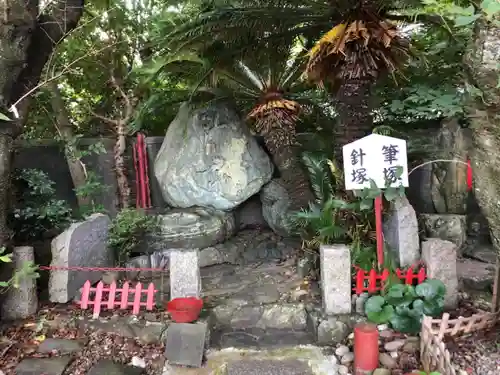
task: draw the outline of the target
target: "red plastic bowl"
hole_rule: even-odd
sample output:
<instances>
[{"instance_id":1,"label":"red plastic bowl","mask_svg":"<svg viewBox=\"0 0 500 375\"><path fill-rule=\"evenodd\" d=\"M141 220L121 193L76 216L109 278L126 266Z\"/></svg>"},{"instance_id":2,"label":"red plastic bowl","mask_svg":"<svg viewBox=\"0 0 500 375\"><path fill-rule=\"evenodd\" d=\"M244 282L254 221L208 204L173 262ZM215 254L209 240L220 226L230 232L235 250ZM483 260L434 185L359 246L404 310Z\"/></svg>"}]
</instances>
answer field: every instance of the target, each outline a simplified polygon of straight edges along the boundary
<instances>
[{"instance_id":1,"label":"red plastic bowl","mask_svg":"<svg viewBox=\"0 0 500 375\"><path fill-rule=\"evenodd\" d=\"M201 310L203 306L203 300L199 298L193 297L189 297L185 298L177 298L172 300L167 303L167 310L170 314L171 318L177 323L189 323L197 320L200 314Z\"/></svg>"}]
</instances>

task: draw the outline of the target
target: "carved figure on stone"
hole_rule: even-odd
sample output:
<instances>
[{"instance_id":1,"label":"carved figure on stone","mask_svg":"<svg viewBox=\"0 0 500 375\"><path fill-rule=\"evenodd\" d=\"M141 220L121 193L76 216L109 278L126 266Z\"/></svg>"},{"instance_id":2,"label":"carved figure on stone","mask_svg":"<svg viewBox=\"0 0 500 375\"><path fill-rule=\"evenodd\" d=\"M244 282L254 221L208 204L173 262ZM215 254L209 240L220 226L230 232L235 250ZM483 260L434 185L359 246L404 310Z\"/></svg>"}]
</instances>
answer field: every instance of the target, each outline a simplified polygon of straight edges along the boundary
<instances>
[{"instance_id":1,"label":"carved figure on stone","mask_svg":"<svg viewBox=\"0 0 500 375\"><path fill-rule=\"evenodd\" d=\"M274 166L266 153L259 145L237 113L224 104L220 103L197 109L184 102L179 111L177 116L169 126L161 148L154 163L154 172L165 201L173 207L184 208L196 206L227 211L233 209L260 191L262 187L272 178Z\"/></svg>"},{"instance_id":2,"label":"carved figure on stone","mask_svg":"<svg viewBox=\"0 0 500 375\"><path fill-rule=\"evenodd\" d=\"M432 163L431 190L432 200L437 213L446 214L465 214L467 211L467 200L468 196L467 185L467 165L460 163L440 162ZM457 119L451 118L443 121L441 130L438 135L437 143L439 152L436 156L437 159L467 161L472 141L470 129L462 128Z\"/></svg>"}]
</instances>

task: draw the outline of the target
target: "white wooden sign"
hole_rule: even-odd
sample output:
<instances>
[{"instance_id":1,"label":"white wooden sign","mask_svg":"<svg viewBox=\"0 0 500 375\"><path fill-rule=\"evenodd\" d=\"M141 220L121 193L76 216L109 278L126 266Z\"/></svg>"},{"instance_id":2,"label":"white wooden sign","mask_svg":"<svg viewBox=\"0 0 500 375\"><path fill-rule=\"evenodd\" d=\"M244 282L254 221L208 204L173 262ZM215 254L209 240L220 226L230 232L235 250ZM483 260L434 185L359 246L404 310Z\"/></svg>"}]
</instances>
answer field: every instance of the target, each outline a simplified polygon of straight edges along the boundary
<instances>
[{"instance_id":1,"label":"white wooden sign","mask_svg":"<svg viewBox=\"0 0 500 375\"><path fill-rule=\"evenodd\" d=\"M407 153L406 141L402 139L376 134L372 134L344 146L343 147L343 162L345 178L345 186L347 190L359 190L370 187L370 180L373 180L379 188L387 188L386 181L389 181L391 187L397 187L401 186L408 187L408 176ZM402 175L398 178L396 173L399 167L403 169Z\"/></svg>"}]
</instances>

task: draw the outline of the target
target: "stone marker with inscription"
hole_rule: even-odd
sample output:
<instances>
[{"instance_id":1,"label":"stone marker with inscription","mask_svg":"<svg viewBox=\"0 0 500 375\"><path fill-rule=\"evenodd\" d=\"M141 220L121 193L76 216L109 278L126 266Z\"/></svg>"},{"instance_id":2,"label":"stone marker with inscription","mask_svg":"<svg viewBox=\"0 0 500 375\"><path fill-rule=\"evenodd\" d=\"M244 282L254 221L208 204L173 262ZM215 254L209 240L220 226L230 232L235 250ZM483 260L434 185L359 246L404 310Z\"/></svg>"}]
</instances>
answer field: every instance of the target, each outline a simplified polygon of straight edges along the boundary
<instances>
[{"instance_id":1,"label":"stone marker with inscription","mask_svg":"<svg viewBox=\"0 0 500 375\"><path fill-rule=\"evenodd\" d=\"M51 267L112 267L114 262L112 251L108 250L107 243L108 233L111 222L110 218L106 215L100 214L93 214L84 221L72 224L68 229L53 239L51 246L52 256ZM87 280L94 283L100 280L103 274L102 272L90 271L79 271L55 270L50 272L49 287L50 301L60 303L65 303L78 295L80 289Z\"/></svg>"},{"instance_id":2,"label":"stone marker with inscription","mask_svg":"<svg viewBox=\"0 0 500 375\"><path fill-rule=\"evenodd\" d=\"M193 324L187 323L174 323L170 324L167 330L166 337L165 356L170 364L194 367L201 367L202 364L208 328L207 322L198 322Z\"/></svg>"},{"instance_id":3,"label":"stone marker with inscription","mask_svg":"<svg viewBox=\"0 0 500 375\"><path fill-rule=\"evenodd\" d=\"M201 293L201 280L199 262L199 249L171 249L170 256L170 299L189 297L200 297Z\"/></svg>"}]
</instances>

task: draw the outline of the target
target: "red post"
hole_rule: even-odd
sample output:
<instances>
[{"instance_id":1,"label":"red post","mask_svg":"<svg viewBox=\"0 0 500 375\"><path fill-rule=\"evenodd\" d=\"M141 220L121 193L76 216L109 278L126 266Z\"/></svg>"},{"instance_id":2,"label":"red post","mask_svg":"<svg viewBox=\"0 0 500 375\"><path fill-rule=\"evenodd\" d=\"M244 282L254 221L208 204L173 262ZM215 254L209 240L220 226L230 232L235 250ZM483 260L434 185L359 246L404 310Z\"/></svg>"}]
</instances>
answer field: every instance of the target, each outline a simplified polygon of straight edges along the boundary
<instances>
[{"instance_id":1,"label":"red post","mask_svg":"<svg viewBox=\"0 0 500 375\"><path fill-rule=\"evenodd\" d=\"M382 266L384 262L384 247L383 243L382 222L382 195L375 198L375 206L376 228L377 254L378 266Z\"/></svg>"},{"instance_id":2,"label":"red post","mask_svg":"<svg viewBox=\"0 0 500 375\"><path fill-rule=\"evenodd\" d=\"M379 359L379 344L378 346L379 334L378 330L375 325L368 323L360 323L355 326L354 331L354 375L370 375L378 367Z\"/></svg>"}]
</instances>

